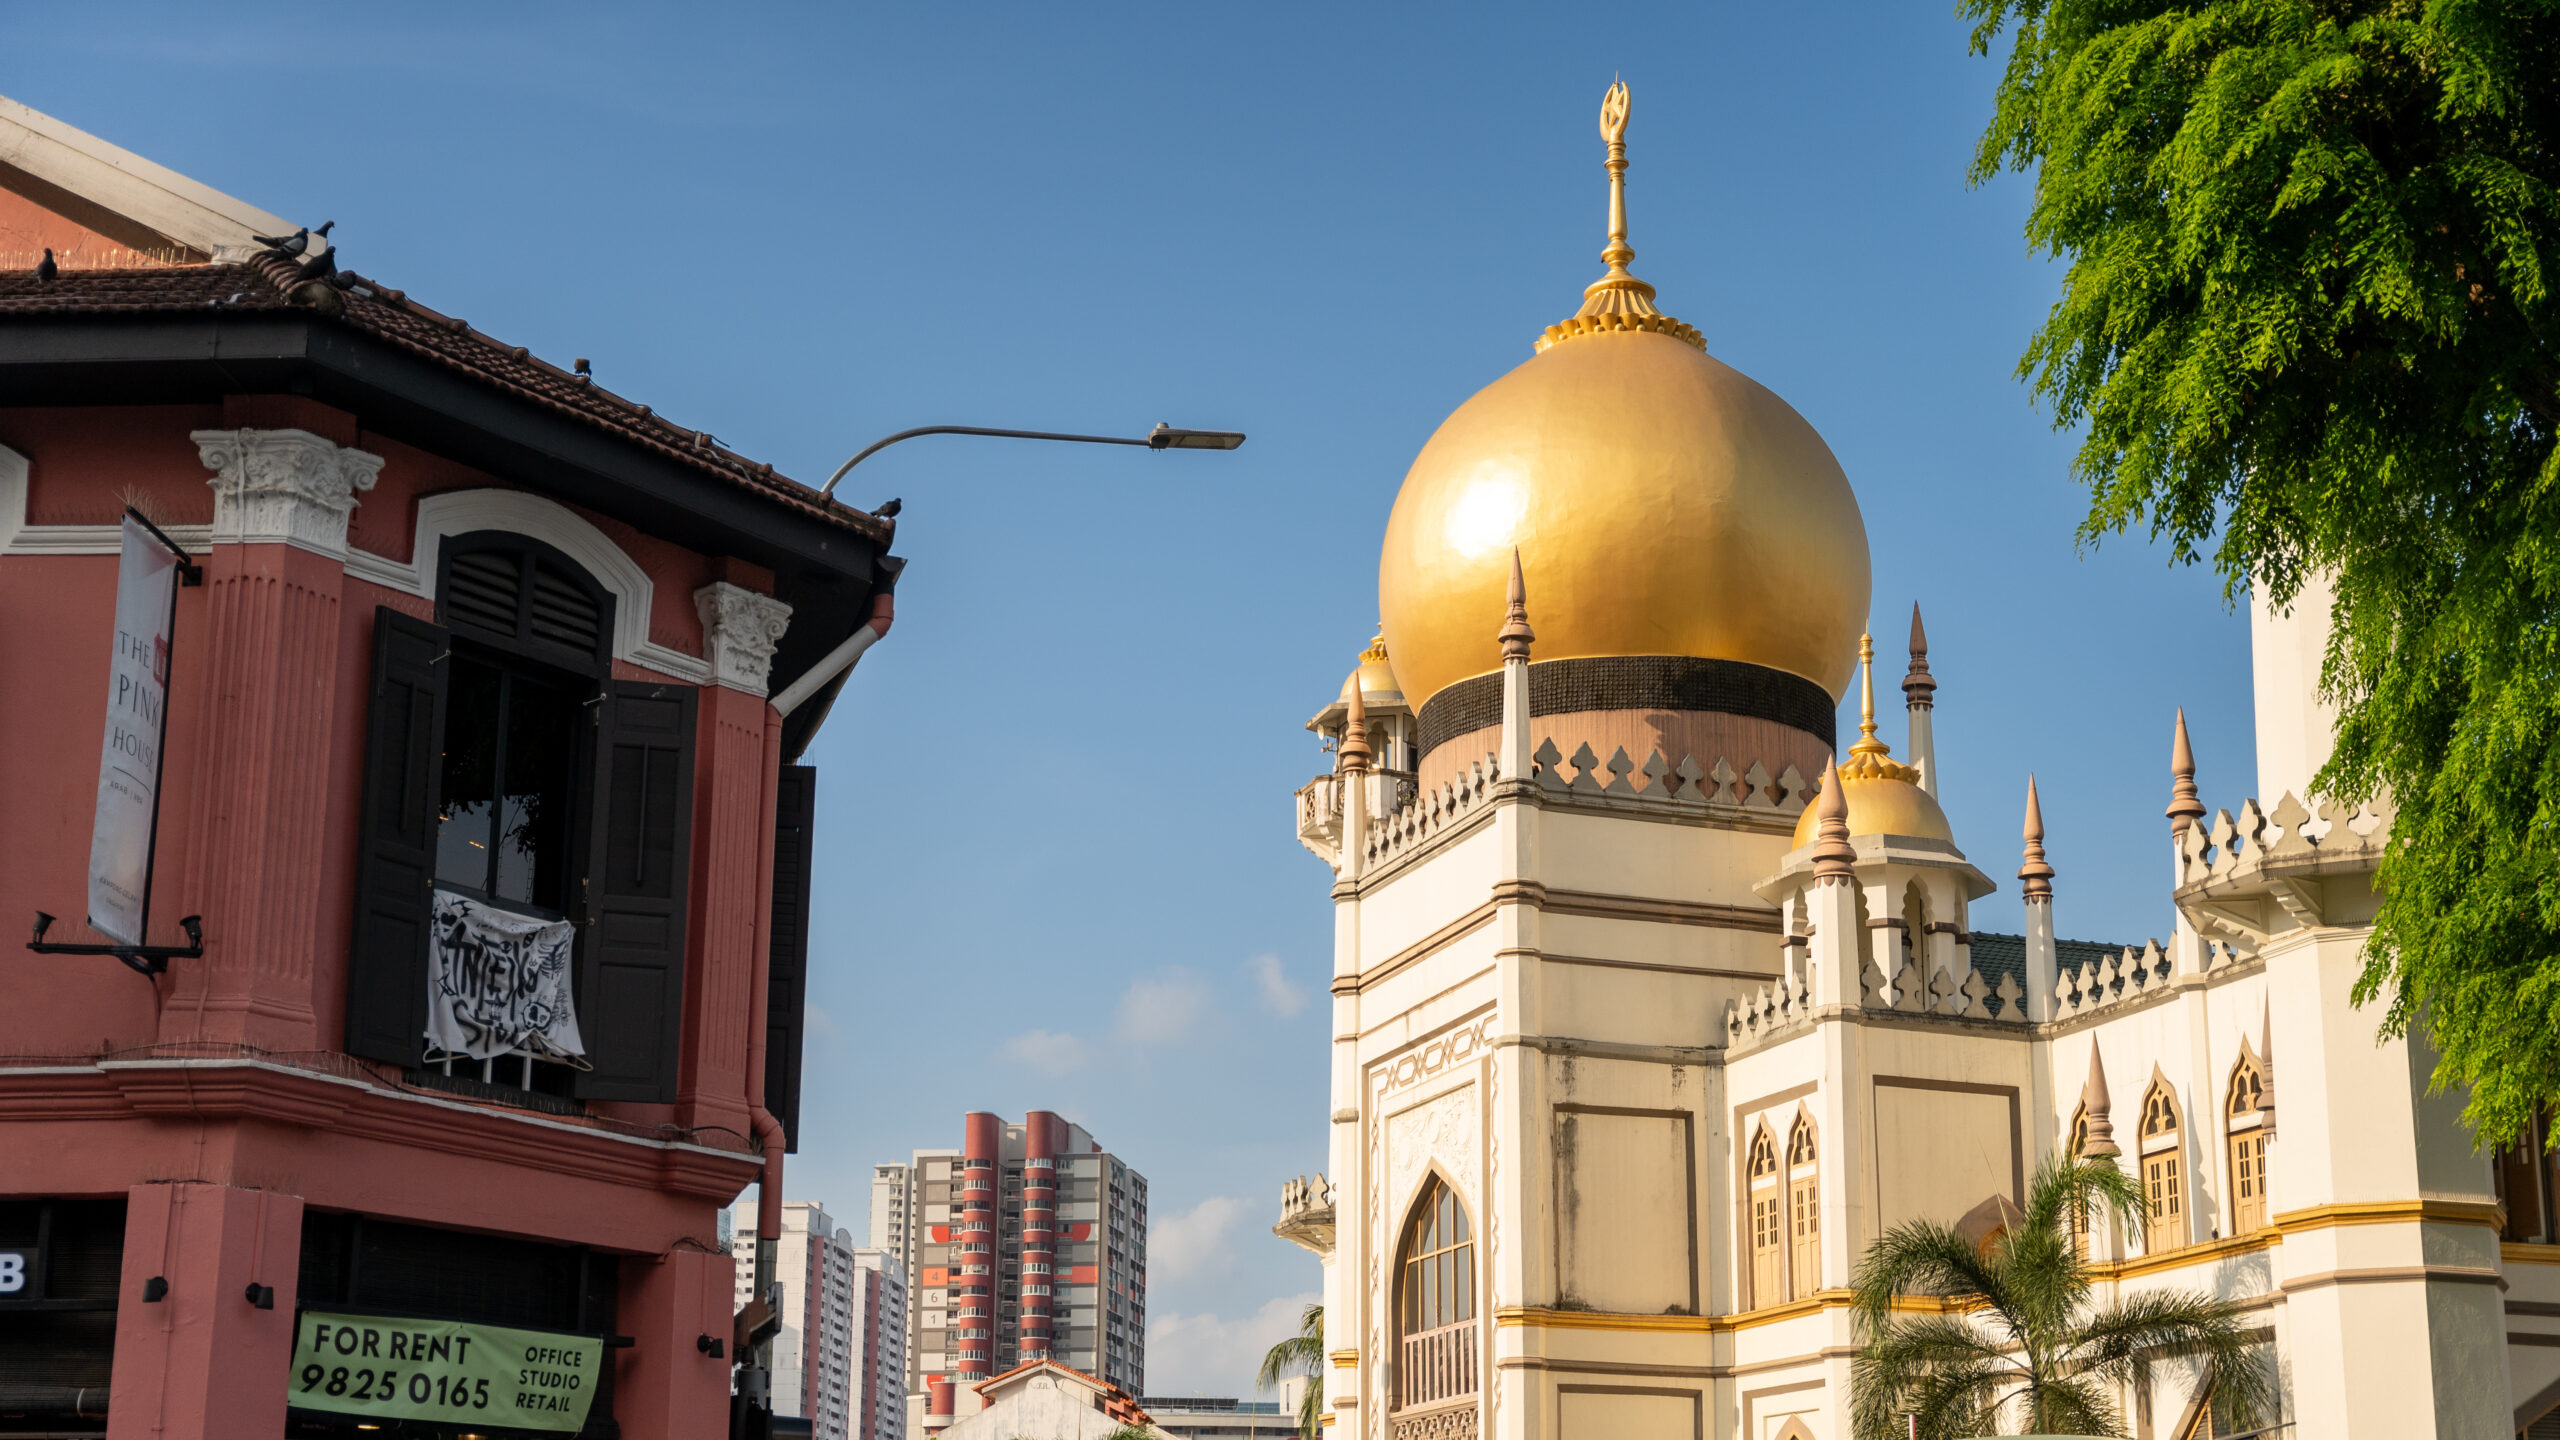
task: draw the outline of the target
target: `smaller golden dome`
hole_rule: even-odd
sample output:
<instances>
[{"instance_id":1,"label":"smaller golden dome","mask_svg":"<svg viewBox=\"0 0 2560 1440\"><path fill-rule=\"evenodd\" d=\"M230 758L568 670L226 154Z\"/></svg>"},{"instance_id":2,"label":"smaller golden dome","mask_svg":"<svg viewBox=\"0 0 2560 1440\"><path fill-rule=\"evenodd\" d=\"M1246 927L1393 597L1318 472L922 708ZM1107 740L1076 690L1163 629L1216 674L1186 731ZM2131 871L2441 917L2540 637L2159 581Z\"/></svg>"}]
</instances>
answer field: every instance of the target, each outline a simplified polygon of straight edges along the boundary
<instances>
[{"instance_id":1,"label":"smaller golden dome","mask_svg":"<svg viewBox=\"0 0 2560 1440\"><path fill-rule=\"evenodd\" d=\"M1919 770L1891 759L1889 748L1876 734L1872 675L1872 636L1860 635L1860 673L1862 704L1861 736L1838 769L1848 812L1848 835L1899 835L1953 842L1952 828L1937 801L1919 784ZM1814 843L1819 829L1818 804L1808 804L1799 817L1792 843L1797 849Z\"/></svg>"},{"instance_id":2,"label":"smaller golden dome","mask_svg":"<svg viewBox=\"0 0 2560 1440\"><path fill-rule=\"evenodd\" d=\"M1382 634L1374 637L1362 655L1360 664L1346 679L1340 698L1347 705L1352 685L1355 681L1359 684L1365 705L1373 710L1382 705L1404 706L1406 702L1394 672L1389 663L1385 643Z\"/></svg>"},{"instance_id":3,"label":"smaller golden dome","mask_svg":"<svg viewBox=\"0 0 2560 1440\"><path fill-rule=\"evenodd\" d=\"M1852 762L1841 767L1843 791L1847 802L1849 835L1901 835L1953 842L1952 828L1937 801L1908 776L1910 767L1891 765L1891 769L1902 774L1852 774ZM1809 803L1798 820L1792 843L1796 849L1812 844L1817 836L1817 807Z\"/></svg>"}]
</instances>

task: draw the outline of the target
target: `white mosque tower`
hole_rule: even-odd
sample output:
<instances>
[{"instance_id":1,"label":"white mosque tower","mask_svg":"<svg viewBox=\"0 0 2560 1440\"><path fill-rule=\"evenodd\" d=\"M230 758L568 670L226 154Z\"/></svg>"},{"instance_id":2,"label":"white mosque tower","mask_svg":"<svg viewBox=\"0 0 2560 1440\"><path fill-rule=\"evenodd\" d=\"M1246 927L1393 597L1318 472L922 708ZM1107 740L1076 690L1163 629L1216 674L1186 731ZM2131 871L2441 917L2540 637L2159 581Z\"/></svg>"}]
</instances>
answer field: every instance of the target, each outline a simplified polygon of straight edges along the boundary
<instances>
[{"instance_id":1,"label":"white mosque tower","mask_svg":"<svg viewBox=\"0 0 2560 1440\"><path fill-rule=\"evenodd\" d=\"M2262 766L2291 793L2207 812L2180 719L2175 724L2166 941L2105 945L2059 940L2038 795L2025 775L2024 935L1975 933L1969 908L1999 884L1966 857L1936 799L1934 691L1916 611L1905 692L1911 755L1896 759L1875 727L1868 542L1851 485L1817 432L1779 397L1720 361L1629 272L1624 209L1624 86L1604 106L1612 221L1605 274L1525 362L1460 406L1415 459L1387 524L1380 570L1381 634L1313 728L1332 741L1337 767L1298 792L1298 834L1335 872L1330 1176L1287 1186L1278 1231L1323 1257L1328 1440L1849 1440L1850 1275L1864 1248L1894 1223L1926 1216L1988 1232L2012 1214L2037 1163L2067 1146L2133 1167L2158 1202L2146 1225L2091 1235L2100 1298L2167 1285L2237 1298L2265 1338L2291 1440L2560 1435L2560 1239L2539 1157L2476 1153L2454 1097L2427 1094L2428 1058L2349 1003L2389 816L2301 798L2328 733L2313 687L2326 609L2255 617ZM2137 1435L2168 1440L2211 1434L2190 1360L2161 1354L2119 1402ZM1833 770L1836 706L1856 684L1866 721Z\"/></svg>"}]
</instances>

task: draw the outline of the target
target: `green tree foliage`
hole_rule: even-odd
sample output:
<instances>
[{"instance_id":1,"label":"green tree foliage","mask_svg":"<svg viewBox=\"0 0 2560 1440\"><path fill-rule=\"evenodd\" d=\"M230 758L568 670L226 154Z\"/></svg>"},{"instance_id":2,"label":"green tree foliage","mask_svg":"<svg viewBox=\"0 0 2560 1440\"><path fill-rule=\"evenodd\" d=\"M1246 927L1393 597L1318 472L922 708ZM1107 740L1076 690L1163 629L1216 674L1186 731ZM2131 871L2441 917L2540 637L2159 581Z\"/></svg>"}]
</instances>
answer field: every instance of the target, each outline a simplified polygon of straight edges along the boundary
<instances>
[{"instance_id":1,"label":"green tree foliage","mask_svg":"<svg viewBox=\"0 0 2560 1440\"><path fill-rule=\"evenodd\" d=\"M1853 1279L1854 1313L1864 1347L1852 1362L1852 1425L1858 1440L1905 1440L1912 1415L1923 1440L2006 1434L2124 1435L2113 1394L2151 1356L2180 1355L2200 1365L2220 1419L2245 1430L2267 1402L2269 1379L2233 1306L2190 1292L2143 1290L2093 1308L2088 1270L2072 1237L2073 1223L2108 1209L2130 1223L2147 1205L2139 1182L2112 1162L2055 1158L2038 1167L2022 1214L1979 1246L1947 1226L1923 1221L1897 1226L1869 1247Z\"/></svg>"},{"instance_id":2,"label":"green tree foliage","mask_svg":"<svg viewBox=\"0 0 2560 1440\"><path fill-rule=\"evenodd\" d=\"M1323 1305L1310 1303L1303 1311L1299 1333L1283 1339L1267 1350L1257 1374L1257 1386L1265 1391L1276 1388L1289 1378L1302 1377L1307 1381L1300 1400L1299 1433L1303 1440L1316 1440L1322 1430L1317 1420L1322 1412L1323 1334Z\"/></svg>"},{"instance_id":3,"label":"green tree foliage","mask_svg":"<svg viewBox=\"0 0 2560 1440\"><path fill-rule=\"evenodd\" d=\"M2289 605L2308 578L2331 577L2337 600L2323 686L2340 707L2337 747L2315 786L2344 801L2388 792L2399 810L2358 1000L2386 997L2392 1032L2416 1026L2438 1051L2437 1084L2470 1087L2469 1117L2485 1136L2517 1135L2535 1108L2560 1099L2560 454L2560 306L2553 294L2560 235L2560 5L2543 0L1961 0L1978 54L2007 39L2008 65L1973 170L1977 184L2007 166L2035 175L2029 243L2069 264L2062 294L2020 365L2061 426L2086 427L2075 470L2093 494L2082 543L2142 525L2183 563L2210 557L2232 597L2247 588Z\"/></svg>"}]
</instances>

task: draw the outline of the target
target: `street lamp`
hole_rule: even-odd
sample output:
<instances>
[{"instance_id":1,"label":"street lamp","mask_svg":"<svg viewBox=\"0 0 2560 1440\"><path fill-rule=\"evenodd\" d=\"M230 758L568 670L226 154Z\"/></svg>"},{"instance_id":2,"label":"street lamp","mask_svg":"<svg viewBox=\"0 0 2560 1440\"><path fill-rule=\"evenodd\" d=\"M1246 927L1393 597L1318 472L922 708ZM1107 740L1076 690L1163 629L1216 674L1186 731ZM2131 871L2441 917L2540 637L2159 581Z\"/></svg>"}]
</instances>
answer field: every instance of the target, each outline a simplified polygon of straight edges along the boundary
<instances>
[{"instance_id":1,"label":"street lamp","mask_svg":"<svg viewBox=\"0 0 2560 1440\"><path fill-rule=\"evenodd\" d=\"M1177 429L1160 422L1148 435L1135 438L960 426L928 426L897 432L872 443L846 461L819 490L822 497L831 501L835 487L854 467L882 449L905 440L927 435L952 434L1062 442L1141 446L1155 450L1176 449L1235 450L1248 438L1241 432Z\"/></svg>"}]
</instances>

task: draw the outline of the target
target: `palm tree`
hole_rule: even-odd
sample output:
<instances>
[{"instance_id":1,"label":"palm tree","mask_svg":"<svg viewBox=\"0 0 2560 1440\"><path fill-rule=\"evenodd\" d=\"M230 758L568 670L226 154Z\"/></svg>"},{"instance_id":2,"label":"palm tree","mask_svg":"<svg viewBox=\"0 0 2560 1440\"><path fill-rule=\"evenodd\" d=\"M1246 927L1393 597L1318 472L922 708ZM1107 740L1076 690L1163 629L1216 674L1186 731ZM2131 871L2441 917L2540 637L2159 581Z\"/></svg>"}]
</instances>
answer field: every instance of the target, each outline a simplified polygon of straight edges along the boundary
<instances>
[{"instance_id":1,"label":"palm tree","mask_svg":"<svg viewBox=\"0 0 2560 1440\"><path fill-rule=\"evenodd\" d=\"M1274 1389L1288 1379L1302 1377L1307 1381L1300 1402L1299 1433L1303 1440L1316 1440L1321 1431L1318 1419L1322 1409L1323 1335L1323 1305L1310 1303L1303 1312L1299 1332L1278 1342L1267 1351L1257 1375L1257 1387L1264 1390Z\"/></svg>"},{"instance_id":2,"label":"palm tree","mask_svg":"<svg viewBox=\"0 0 2560 1440\"><path fill-rule=\"evenodd\" d=\"M2023 1214L1978 1246L1946 1225L1923 1221L1899 1225L1869 1247L1853 1280L1856 1318L1863 1346L1852 1366L1853 1430L1859 1440L1904 1440L1913 1416L1923 1440L2015 1433L2120 1436L2127 1433L2111 1393L2136 1374L2137 1359L2168 1353L2200 1360L2218 1417L2246 1428L2268 1399L2269 1384L2234 1305L2194 1292L2148 1291L2092 1306L2090 1271L2071 1232L2101 1206L2130 1221L2148 1208L2140 1182L2108 1160L2053 1159L2038 1167ZM1936 1313L1915 1313L1910 1300L1928 1300ZM2003 1430L2004 1416L2023 1420L2024 1431Z\"/></svg>"}]
</instances>

